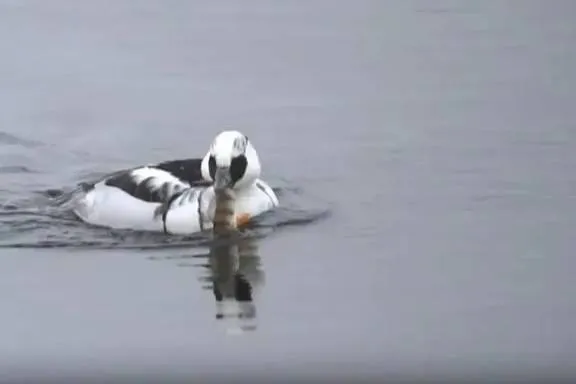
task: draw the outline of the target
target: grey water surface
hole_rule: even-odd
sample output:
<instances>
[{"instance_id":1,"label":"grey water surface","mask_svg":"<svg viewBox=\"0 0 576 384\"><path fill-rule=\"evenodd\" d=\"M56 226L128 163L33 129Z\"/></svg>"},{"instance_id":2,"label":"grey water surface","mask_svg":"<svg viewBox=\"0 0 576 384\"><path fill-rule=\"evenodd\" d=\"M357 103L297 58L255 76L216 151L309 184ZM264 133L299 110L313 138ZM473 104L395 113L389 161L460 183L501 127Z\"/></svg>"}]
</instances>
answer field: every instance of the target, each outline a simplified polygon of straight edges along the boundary
<instances>
[{"instance_id":1,"label":"grey water surface","mask_svg":"<svg viewBox=\"0 0 576 384\"><path fill-rule=\"evenodd\" d=\"M0 382L76 382L92 380L162 382L167 380L337 378L345 379L530 378L562 379L576 376L576 299L574 281L576 266L576 3L569 1L370 1L316 0L310 1L0 0ZM217 131L236 128L249 135L263 162L263 177L278 190L283 208L269 216L260 228L252 257L240 261L242 274L253 290L253 319L218 318L206 245L154 235L111 231L79 223L62 202L78 183L126 167L171 159L203 156Z\"/></svg>"}]
</instances>

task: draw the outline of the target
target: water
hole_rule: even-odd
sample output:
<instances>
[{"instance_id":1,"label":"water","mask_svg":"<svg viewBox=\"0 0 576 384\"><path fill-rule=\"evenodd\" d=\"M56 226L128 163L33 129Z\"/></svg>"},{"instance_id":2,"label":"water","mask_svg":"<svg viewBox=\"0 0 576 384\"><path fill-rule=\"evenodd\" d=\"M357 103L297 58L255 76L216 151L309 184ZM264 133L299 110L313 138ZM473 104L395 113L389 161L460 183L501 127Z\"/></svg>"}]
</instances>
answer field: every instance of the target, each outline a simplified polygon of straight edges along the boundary
<instances>
[{"instance_id":1,"label":"water","mask_svg":"<svg viewBox=\"0 0 576 384\"><path fill-rule=\"evenodd\" d=\"M572 292L576 219L576 113L572 104L576 96L576 7L569 1L313 1L145 1L1 0L0 5L0 180L0 222L1 382L99 380L164 382L168 379L329 378L501 378L507 376L556 379L574 376L576 301ZM240 270L254 290L255 317L242 335L229 332L249 320L217 321L206 242L93 228L78 222L61 203L78 183L124 167L176 158L203 156L216 131L232 128L246 132L261 155L265 177L279 192L283 209L267 217L255 230L256 256L244 260Z\"/></svg>"}]
</instances>

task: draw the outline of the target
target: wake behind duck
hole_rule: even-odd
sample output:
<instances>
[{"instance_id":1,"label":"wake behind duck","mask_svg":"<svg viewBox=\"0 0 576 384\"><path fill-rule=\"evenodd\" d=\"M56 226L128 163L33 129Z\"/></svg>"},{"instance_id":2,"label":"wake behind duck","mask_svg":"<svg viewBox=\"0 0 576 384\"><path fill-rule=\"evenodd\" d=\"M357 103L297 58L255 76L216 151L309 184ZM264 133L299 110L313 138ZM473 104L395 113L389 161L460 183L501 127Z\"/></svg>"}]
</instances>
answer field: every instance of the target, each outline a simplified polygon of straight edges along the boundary
<instances>
[{"instance_id":1,"label":"wake behind duck","mask_svg":"<svg viewBox=\"0 0 576 384\"><path fill-rule=\"evenodd\" d=\"M89 224L111 228L161 232L183 235L192 234L212 229L214 220L216 191L227 189L233 190L235 196L234 207L236 226L242 227L255 217L275 208L279 203L276 195L270 186L261 179L261 164L257 153L252 144L245 135L237 131L223 131L215 137L206 155L202 158L169 161L155 165L143 166L115 173L87 187L80 197L74 200L73 211L81 220Z\"/></svg>"}]
</instances>

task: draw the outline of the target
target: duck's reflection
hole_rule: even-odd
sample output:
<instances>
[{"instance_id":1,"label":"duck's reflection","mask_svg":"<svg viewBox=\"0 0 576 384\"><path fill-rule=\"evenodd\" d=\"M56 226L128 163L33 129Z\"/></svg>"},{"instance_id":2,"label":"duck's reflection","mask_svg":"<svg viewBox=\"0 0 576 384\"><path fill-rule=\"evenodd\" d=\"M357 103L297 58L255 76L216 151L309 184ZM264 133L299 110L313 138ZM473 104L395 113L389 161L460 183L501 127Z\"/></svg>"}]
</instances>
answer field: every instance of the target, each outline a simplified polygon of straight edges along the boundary
<instances>
[{"instance_id":1,"label":"duck's reflection","mask_svg":"<svg viewBox=\"0 0 576 384\"><path fill-rule=\"evenodd\" d=\"M208 243L209 252L196 252L183 255L176 255L159 258L164 259L179 260L178 265L200 267L202 271L200 279L204 284L203 288L212 292L215 300L215 317L217 321L223 323L228 332L234 332L251 331L257 329L257 313L254 296L263 285L265 278L258 247L258 238L248 233L236 233L230 237L214 239ZM204 260L200 263L194 263L184 262L184 260L199 260ZM159 257L152 257L153 260Z\"/></svg>"},{"instance_id":2,"label":"duck's reflection","mask_svg":"<svg viewBox=\"0 0 576 384\"><path fill-rule=\"evenodd\" d=\"M258 246L255 238L247 236L238 236L233 239L222 241L216 240L211 246L208 265L210 272L213 292L216 304L216 318L227 322L236 323L239 328L244 331L256 329L256 307L253 296L258 287L262 286L264 279L264 275L262 270L258 253Z\"/></svg>"}]
</instances>

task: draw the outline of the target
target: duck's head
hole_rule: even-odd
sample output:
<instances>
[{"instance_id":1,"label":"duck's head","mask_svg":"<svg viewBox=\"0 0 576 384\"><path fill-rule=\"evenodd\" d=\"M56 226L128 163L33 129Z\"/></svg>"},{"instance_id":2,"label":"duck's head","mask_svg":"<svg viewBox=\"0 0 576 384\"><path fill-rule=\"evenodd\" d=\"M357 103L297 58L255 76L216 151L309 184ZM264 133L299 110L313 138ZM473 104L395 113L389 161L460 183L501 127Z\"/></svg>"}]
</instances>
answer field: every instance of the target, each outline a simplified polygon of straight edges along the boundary
<instances>
[{"instance_id":1,"label":"duck's head","mask_svg":"<svg viewBox=\"0 0 576 384\"><path fill-rule=\"evenodd\" d=\"M237 131L223 131L216 136L212 143L208 152L202 160L201 169L203 178L214 182L215 189L229 188L238 189L251 185L260 175L261 171L261 167L258 155L251 143L245 135Z\"/></svg>"}]
</instances>

